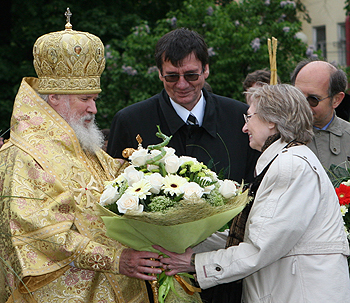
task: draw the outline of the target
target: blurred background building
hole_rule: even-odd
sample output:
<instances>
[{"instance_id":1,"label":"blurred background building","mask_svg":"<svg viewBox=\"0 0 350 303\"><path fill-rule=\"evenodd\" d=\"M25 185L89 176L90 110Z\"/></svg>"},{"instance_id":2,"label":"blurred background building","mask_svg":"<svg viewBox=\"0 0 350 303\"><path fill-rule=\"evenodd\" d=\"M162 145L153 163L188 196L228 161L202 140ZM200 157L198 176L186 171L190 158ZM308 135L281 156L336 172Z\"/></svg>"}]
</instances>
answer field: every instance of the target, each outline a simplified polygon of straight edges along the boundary
<instances>
[{"instance_id":1,"label":"blurred background building","mask_svg":"<svg viewBox=\"0 0 350 303\"><path fill-rule=\"evenodd\" d=\"M303 20L302 30L299 34L301 39L316 50L321 50L322 56L330 62L333 62L342 66L350 66L350 25L349 16L346 15L345 2L344 0L303 0L302 2L306 7L311 18L311 24Z\"/></svg>"}]
</instances>

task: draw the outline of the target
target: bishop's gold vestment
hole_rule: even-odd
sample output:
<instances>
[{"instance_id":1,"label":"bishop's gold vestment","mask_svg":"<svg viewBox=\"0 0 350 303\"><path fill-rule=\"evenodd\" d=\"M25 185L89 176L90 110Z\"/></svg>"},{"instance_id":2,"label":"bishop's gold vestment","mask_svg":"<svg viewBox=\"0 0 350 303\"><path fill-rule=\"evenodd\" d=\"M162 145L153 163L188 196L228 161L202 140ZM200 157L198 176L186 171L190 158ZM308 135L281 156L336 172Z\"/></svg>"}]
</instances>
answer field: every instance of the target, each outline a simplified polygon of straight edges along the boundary
<instances>
[{"instance_id":1,"label":"bishop's gold vestment","mask_svg":"<svg viewBox=\"0 0 350 303\"><path fill-rule=\"evenodd\" d=\"M126 248L119 243L105 236L105 228L95 206L104 188L103 182L115 178L122 168L121 163L101 150L94 155L85 153L81 148L74 132L62 117L37 95L34 89L37 83L37 78L24 78L22 82L15 100L11 123L11 133L9 141L4 144L0 152L0 198L1 202L0 219L0 264L5 270L5 292L16 302L149 302L144 281L118 274L120 253Z\"/></svg>"}]
</instances>

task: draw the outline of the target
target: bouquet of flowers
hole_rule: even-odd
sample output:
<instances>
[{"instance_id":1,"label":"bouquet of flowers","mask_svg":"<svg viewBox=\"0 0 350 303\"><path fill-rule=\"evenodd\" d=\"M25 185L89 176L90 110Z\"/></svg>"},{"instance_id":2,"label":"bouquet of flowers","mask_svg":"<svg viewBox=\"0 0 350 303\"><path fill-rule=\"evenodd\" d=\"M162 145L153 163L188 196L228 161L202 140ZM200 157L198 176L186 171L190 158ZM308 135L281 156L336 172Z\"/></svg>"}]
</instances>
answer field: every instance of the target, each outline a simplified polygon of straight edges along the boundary
<instances>
[{"instance_id":1,"label":"bouquet of flowers","mask_svg":"<svg viewBox=\"0 0 350 303\"><path fill-rule=\"evenodd\" d=\"M195 158L184 156L179 157L175 155L175 149L166 147L171 138L163 134L158 127L157 136L163 139L162 143L144 148L139 143L139 148L129 156L130 164L121 175L112 181L106 182L105 189L100 199L100 212L107 229L107 235L132 248L139 250L155 251L153 244L160 245L168 250L179 253L183 253L187 247L196 245L222 227L242 210L249 201L247 191L242 192L243 185L231 180L219 180L216 174ZM159 286L159 302L163 302L169 290L175 291L173 279L163 274L158 278Z\"/></svg>"},{"instance_id":2,"label":"bouquet of flowers","mask_svg":"<svg viewBox=\"0 0 350 303\"><path fill-rule=\"evenodd\" d=\"M349 210L350 200L350 168L345 168L332 164L327 172L327 173L331 180L334 187L339 200L341 213L343 218L344 228L349 241L350 241L350 214ZM349 268L350 270L350 258L348 258Z\"/></svg>"}]
</instances>

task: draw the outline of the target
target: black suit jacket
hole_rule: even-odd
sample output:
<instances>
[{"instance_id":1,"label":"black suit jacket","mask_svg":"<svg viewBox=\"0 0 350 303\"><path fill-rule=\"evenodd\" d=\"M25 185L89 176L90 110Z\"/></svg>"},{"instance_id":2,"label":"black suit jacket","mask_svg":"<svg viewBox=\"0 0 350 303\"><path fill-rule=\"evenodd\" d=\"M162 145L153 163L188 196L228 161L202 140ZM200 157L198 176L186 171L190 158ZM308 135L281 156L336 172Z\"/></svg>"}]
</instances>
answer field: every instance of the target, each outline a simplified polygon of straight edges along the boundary
<instances>
[{"instance_id":1,"label":"black suit jacket","mask_svg":"<svg viewBox=\"0 0 350 303\"><path fill-rule=\"evenodd\" d=\"M172 138L167 146L175 148L177 156L185 155L194 157L206 164L210 163L209 168L219 173L221 169L228 169L224 177L241 182L243 178L246 181L252 181L254 169L259 153L249 147L248 136L241 131L244 124L243 113L246 113L248 106L242 102L210 93L203 89L206 105L202 127L187 125L176 113L164 88L162 92L148 99L129 106L117 112L112 122L108 144L107 151L112 157L122 158L122 151L128 147L138 148L136 137L139 133L143 140L142 144L145 148L150 145L159 143L163 141L155 136L158 124L162 132Z\"/></svg>"}]
</instances>

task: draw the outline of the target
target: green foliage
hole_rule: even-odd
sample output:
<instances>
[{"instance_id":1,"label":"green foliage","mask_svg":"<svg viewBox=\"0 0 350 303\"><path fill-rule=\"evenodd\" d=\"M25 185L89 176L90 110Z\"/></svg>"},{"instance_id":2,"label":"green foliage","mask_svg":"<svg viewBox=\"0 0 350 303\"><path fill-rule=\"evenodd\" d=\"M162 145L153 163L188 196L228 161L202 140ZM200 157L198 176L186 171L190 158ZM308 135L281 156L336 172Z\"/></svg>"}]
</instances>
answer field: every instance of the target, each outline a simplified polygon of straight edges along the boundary
<instances>
[{"instance_id":1,"label":"green foliage","mask_svg":"<svg viewBox=\"0 0 350 303\"><path fill-rule=\"evenodd\" d=\"M301 13L302 18L309 19L304 7L298 0L295 7L292 3L282 6L280 0L246 0L239 3L235 1L221 5L211 0L190 0L184 2L182 8L168 13L166 18L158 21L157 25L153 28L145 22L134 28L132 33L124 39L122 47L123 53L118 52L109 45L107 53L107 70L103 75L101 80L104 87L103 97L104 101L102 112L109 121L111 119L110 115L130 104L140 101L157 93L161 90L162 84L158 77L153 56L157 40L165 33L176 28L184 27L197 31L204 37L209 49L210 59L210 75L208 80L215 93L244 101L242 94L243 90L242 83L248 73L258 69L269 68L269 61L267 39L274 37L278 39L277 62L278 74L283 82L289 82L290 74L299 61L306 58L306 52L307 46L294 35L301 30L301 24L296 13ZM260 39L260 48L252 49L252 41L256 38Z\"/></svg>"},{"instance_id":2,"label":"green foliage","mask_svg":"<svg viewBox=\"0 0 350 303\"><path fill-rule=\"evenodd\" d=\"M346 0L344 4L345 4L344 10L345 9L347 14L350 13L350 1L348 0Z\"/></svg>"},{"instance_id":3,"label":"green foliage","mask_svg":"<svg viewBox=\"0 0 350 303\"><path fill-rule=\"evenodd\" d=\"M157 34L151 35L147 22L144 22L138 26L133 28L132 32L123 42L119 44L124 51L122 53L114 49L111 45L116 44L118 41L111 41L111 44L106 45L106 69L102 75L101 81L102 87L101 99L104 103L103 105L99 104L99 109L102 114L109 124L115 113L126 106L149 97L161 90L162 84L158 77L158 73L153 56L155 46L157 41L166 31Z\"/></svg>"},{"instance_id":4,"label":"green foliage","mask_svg":"<svg viewBox=\"0 0 350 303\"><path fill-rule=\"evenodd\" d=\"M114 114L126 106L145 99L159 92L163 86L155 66L154 49L159 38L170 30L180 27L186 27L196 31L204 36L210 51L210 75L208 80L215 93L244 101L242 83L247 74L257 69L269 68L269 60L266 39L274 37L278 39L277 62L278 74L283 82L289 82L289 76L297 62L305 58L307 46L294 36L301 28L300 18L309 19L301 0L282 6L280 0L243 0L238 3L233 1L195 0L181 1L115 1L101 0L93 1L73 2L71 6L73 29L90 32L99 36L106 46L106 69L101 77L102 91L98 104L97 120L101 128L109 128ZM22 77L36 75L32 63L32 47L37 38L46 33L63 29L65 22L64 14L67 4L57 0L28 2L17 0L12 0L11 5L12 26L9 42L1 45L0 72L2 91L0 102L2 109L0 116L0 130L6 130L9 125L13 101ZM260 38L260 48L253 50L251 43L256 38Z\"/></svg>"},{"instance_id":5,"label":"green foliage","mask_svg":"<svg viewBox=\"0 0 350 303\"><path fill-rule=\"evenodd\" d=\"M72 13L71 22L74 30L86 31L99 36L105 45L113 43L113 48L119 52L123 52L124 38L130 34L132 28L146 19L151 26L155 26L158 20L164 17L169 10L175 10L182 5L183 0L166 0L160 1L156 0L138 1L129 0L117 1L103 0L95 1L89 0L69 2L54 0L38 0L32 1L13 0L9 1L2 1L0 13L0 21L3 26L0 29L0 85L1 89L0 104L1 108L0 117L0 130L4 131L8 130L14 100L22 78L36 75L33 65L32 49L37 38L46 33L63 30L65 25L65 11L68 6ZM109 127L111 121L104 118L107 110L102 101L98 118L102 127ZM113 97L103 101L114 103Z\"/></svg>"},{"instance_id":6,"label":"green foliage","mask_svg":"<svg viewBox=\"0 0 350 303\"><path fill-rule=\"evenodd\" d=\"M335 188L339 187L339 185L343 182L350 180L350 168L343 168L343 167L332 164L331 164L330 168L326 171L332 183ZM346 163L347 165L345 166L348 166L348 163Z\"/></svg>"}]
</instances>

